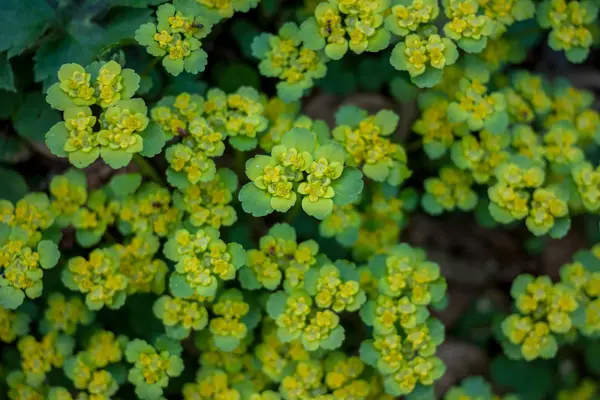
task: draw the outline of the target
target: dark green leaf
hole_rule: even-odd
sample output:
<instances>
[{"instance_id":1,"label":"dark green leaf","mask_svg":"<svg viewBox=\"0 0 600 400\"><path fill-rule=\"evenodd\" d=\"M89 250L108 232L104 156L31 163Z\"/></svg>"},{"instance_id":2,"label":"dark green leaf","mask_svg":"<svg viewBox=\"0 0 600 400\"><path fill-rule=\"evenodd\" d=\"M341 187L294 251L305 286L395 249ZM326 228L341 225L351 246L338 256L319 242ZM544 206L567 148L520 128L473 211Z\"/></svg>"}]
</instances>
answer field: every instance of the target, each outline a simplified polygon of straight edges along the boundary
<instances>
[{"instance_id":1,"label":"dark green leaf","mask_svg":"<svg viewBox=\"0 0 600 400\"><path fill-rule=\"evenodd\" d=\"M26 97L24 102L13 117L13 121L14 127L18 134L30 140L43 142L46 134L52 126L61 120L60 113L49 106L46 102L44 96L40 93L32 93Z\"/></svg>"},{"instance_id":2,"label":"dark green leaf","mask_svg":"<svg viewBox=\"0 0 600 400\"><path fill-rule=\"evenodd\" d=\"M18 173L8 168L0 167L0 182L2 182L2 190L0 190L0 199L4 199L9 200L14 203L25 195L28 191L28 186L24 178Z\"/></svg>"},{"instance_id":3,"label":"dark green leaf","mask_svg":"<svg viewBox=\"0 0 600 400\"><path fill-rule=\"evenodd\" d=\"M169 0L109 0L110 6L122 6L140 8L144 8L150 6L155 6L166 2Z\"/></svg>"},{"instance_id":4,"label":"dark green leaf","mask_svg":"<svg viewBox=\"0 0 600 400\"><path fill-rule=\"evenodd\" d=\"M21 53L36 42L44 33L48 24L55 16L55 12L46 0L2 0L2 23L0 23L0 51L8 51L8 57L10 58Z\"/></svg>"},{"instance_id":5,"label":"dark green leaf","mask_svg":"<svg viewBox=\"0 0 600 400\"><path fill-rule=\"evenodd\" d=\"M0 89L4 89L9 91L16 92L13 70L7 53L0 53Z\"/></svg>"}]
</instances>

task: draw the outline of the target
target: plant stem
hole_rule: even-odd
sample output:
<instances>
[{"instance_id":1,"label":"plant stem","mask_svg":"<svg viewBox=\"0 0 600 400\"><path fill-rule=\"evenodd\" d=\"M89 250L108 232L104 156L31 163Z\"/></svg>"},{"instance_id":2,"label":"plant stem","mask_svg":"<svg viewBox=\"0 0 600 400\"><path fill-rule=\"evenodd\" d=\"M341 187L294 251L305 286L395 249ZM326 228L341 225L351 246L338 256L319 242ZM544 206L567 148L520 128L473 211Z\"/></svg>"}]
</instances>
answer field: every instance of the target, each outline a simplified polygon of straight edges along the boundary
<instances>
[{"instance_id":1,"label":"plant stem","mask_svg":"<svg viewBox=\"0 0 600 400\"><path fill-rule=\"evenodd\" d=\"M159 175L151 164L142 156L138 154L133 154L133 161L138 167L142 175L161 185L166 186L166 182L163 177Z\"/></svg>"}]
</instances>

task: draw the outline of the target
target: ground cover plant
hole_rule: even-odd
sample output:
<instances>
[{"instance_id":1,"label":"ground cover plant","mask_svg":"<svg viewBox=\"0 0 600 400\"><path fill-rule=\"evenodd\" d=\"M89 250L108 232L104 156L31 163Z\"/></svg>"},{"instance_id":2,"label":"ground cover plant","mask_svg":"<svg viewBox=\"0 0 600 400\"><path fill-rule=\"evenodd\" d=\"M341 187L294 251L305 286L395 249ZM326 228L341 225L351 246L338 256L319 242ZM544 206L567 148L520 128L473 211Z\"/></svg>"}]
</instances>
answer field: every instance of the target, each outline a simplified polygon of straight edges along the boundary
<instances>
[{"instance_id":1,"label":"ground cover plant","mask_svg":"<svg viewBox=\"0 0 600 400\"><path fill-rule=\"evenodd\" d=\"M325 400L329 399L486 400L600 400L600 135L598 47L600 41L599 2L592 0L116 0L5 0L0 14L0 88L0 399L140 399Z\"/></svg>"}]
</instances>

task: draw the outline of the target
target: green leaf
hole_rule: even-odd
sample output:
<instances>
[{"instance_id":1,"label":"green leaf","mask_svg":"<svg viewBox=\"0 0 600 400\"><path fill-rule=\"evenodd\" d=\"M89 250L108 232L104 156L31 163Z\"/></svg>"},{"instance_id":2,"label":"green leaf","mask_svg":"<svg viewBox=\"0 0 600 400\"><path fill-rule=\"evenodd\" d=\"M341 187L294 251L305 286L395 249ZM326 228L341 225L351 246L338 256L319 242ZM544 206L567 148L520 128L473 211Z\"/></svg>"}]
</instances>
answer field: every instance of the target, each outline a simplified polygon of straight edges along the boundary
<instances>
[{"instance_id":1,"label":"green leaf","mask_svg":"<svg viewBox=\"0 0 600 400\"><path fill-rule=\"evenodd\" d=\"M184 190L191 185L187 178L187 174L183 172L178 172L168 167L166 175L168 182L173 186L181 190Z\"/></svg>"},{"instance_id":2,"label":"green leaf","mask_svg":"<svg viewBox=\"0 0 600 400\"><path fill-rule=\"evenodd\" d=\"M216 347L225 352L232 352L240 343L240 339L236 338L237 337L215 335L213 336Z\"/></svg>"},{"instance_id":3,"label":"green leaf","mask_svg":"<svg viewBox=\"0 0 600 400\"><path fill-rule=\"evenodd\" d=\"M112 17L104 24L106 29L102 39L103 45L106 46L119 43L129 39L133 39L136 31L141 25L149 21L153 13L153 9L144 9L122 8L111 12ZM137 0L121 0L130 3L135 3ZM129 7L136 7L131 5L128 4ZM163 2L166 0L158 0Z\"/></svg>"},{"instance_id":4,"label":"green leaf","mask_svg":"<svg viewBox=\"0 0 600 400\"><path fill-rule=\"evenodd\" d=\"M434 400L435 396L433 386L426 386L421 384L417 384L412 392L405 395L405 400Z\"/></svg>"},{"instance_id":5,"label":"green leaf","mask_svg":"<svg viewBox=\"0 0 600 400\"><path fill-rule=\"evenodd\" d=\"M242 287L247 290L259 290L262 286L255 276L254 272L248 267L242 267L238 274L238 279Z\"/></svg>"},{"instance_id":6,"label":"green leaf","mask_svg":"<svg viewBox=\"0 0 600 400\"><path fill-rule=\"evenodd\" d=\"M218 64L212 69L213 77L218 84L219 87L226 92L231 93L243 86L249 86L257 89L260 88L260 77L256 69L250 65L238 62L224 64Z\"/></svg>"},{"instance_id":7,"label":"green leaf","mask_svg":"<svg viewBox=\"0 0 600 400\"><path fill-rule=\"evenodd\" d=\"M121 149L115 150L107 147L101 148L100 154L105 163L112 167L114 169L118 169L127 166L131 162L132 158L132 154L125 151Z\"/></svg>"},{"instance_id":8,"label":"green leaf","mask_svg":"<svg viewBox=\"0 0 600 400\"><path fill-rule=\"evenodd\" d=\"M258 141L256 138L252 138L245 136L234 136L229 138L229 144L236 149L240 151L248 151L252 150L257 147Z\"/></svg>"},{"instance_id":9,"label":"green leaf","mask_svg":"<svg viewBox=\"0 0 600 400\"><path fill-rule=\"evenodd\" d=\"M571 226L571 220L568 216L566 217L556 219L554 224L549 232L550 237L555 239L559 239L565 236L568 232Z\"/></svg>"},{"instance_id":10,"label":"green leaf","mask_svg":"<svg viewBox=\"0 0 600 400\"><path fill-rule=\"evenodd\" d=\"M81 42L80 38L76 38L70 35L67 35L48 40L41 44L34 57L34 72L35 80L39 82L45 82L46 87L57 80L56 73L61 65L68 63L77 63L82 65L86 65L91 63L99 52L99 49L95 46L91 46L89 43Z\"/></svg>"},{"instance_id":11,"label":"green leaf","mask_svg":"<svg viewBox=\"0 0 600 400\"><path fill-rule=\"evenodd\" d=\"M150 6L154 6L162 4L169 0L108 0L108 3L113 7L118 6L122 6L138 8L145 8Z\"/></svg>"},{"instance_id":12,"label":"green leaf","mask_svg":"<svg viewBox=\"0 0 600 400\"><path fill-rule=\"evenodd\" d=\"M309 215L314 217L318 219L322 219L331 214L333 210L333 201L330 199L320 199L315 202L310 201L309 197L305 196L302 201L302 207L305 212Z\"/></svg>"},{"instance_id":13,"label":"green leaf","mask_svg":"<svg viewBox=\"0 0 600 400\"><path fill-rule=\"evenodd\" d=\"M13 69L9 59L7 53L0 53L0 89L4 89L13 92L17 91L15 86Z\"/></svg>"},{"instance_id":14,"label":"green leaf","mask_svg":"<svg viewBox=\"0 0 600 400\"><path fill-rule=\"evenodd\" d=\"M60 252L57 245L53 242L48 240L42 240L38 245L37 250L40 256L40 260L39 261L42 268L47 269L53 268L57 264L60 257Z\"/></svg>"},{"instance_id":15,"label":"green leaf","mask_svg":"<svg viewBox=\"0 0 600 400\"><path fill-rule=\"evenodd\" d=\"M119 198L124 198L134 193L140 186L142 182L142 176L137 173L128 173L116 175L109 181L108 186L114 195Z\"/></svg>"},{"instance_id":16,"label":"green leaf","mask_svg":"<svg viewBox=\"0 0 600 400\"><path fill-rule=\"evenodd\" d=\"M327 338L320 343L321 347L328 350L333 350L338 348L342 345L345 338L344 328L341 326L337 326L339 327L334 328Z\"/></svg>"},{"instance_id":17,"label":"green leaf","mask_svg":"<svg viewBox=\"0 0 600 400\"><path fill-rule=\"evenodd\" d=\"M392 79L389 84L390 93L395 100L402 103L407 103L413 101L416 97L419 92L418 87L402 77L397 76Z\"/></svg>"},{"instance_id":18,"label":"green leaf","mask_svg":"<svg viewBox=\"0 0 600 400\"><path fill-rule=\"evenodd\" d=\"M265 192L256 187L253 183L248 183L243 186L239 193L238 198L242 205L243 210L247 213L251 214L255 217L261 217L269 214L273 212L273 208L271 205L271 197Z\"/></svg>"},{"instance_id":19,"label":"green leaf","mask_svg":"<svg viewBox=\"0 0 600 400\"><path fill-rule=\"evenodd\" d=\"M169 283L169 287L171 292L174 296L182 298L186 298L190 297L194 295L195 291L188 283L186 279L183 275L177 273L173 273L170 278Z\"/></svg>"},{"instance_id":20,"label":"green leaf","mask_svg":"<svg viewBox=\"0 0 600 400\"><path fill-rule=\"evenodd\" d=\"M366 340L361 343L359 351L360 359L367 364L373 367L376 367L379 356L375 348L374 348L372 340Z\"/></svg>"},{"instance_id":21,"label":"green leaf","mask_svg":"<svg viewBox=\"0 0 600 400\"><path fill-rule=\"evenodd\" d=\"M374 164L365 164L363 167L363 171L366 176L378 182L384 182L388 176L389 172L389 167L383 162L378 162Z\"/></svg>"},{"instance_id":22,"label":"green leaf","mask_svg":"<svg viewBox=\"0 0 600 400\"><path fill-rule=\"evenodd\" d=\"M15 309L20 306L23 302L25 296L22 291L11 286L0 287L0 305L8 309Z\"/></svg>"},{"instance_id":23,"label":"green leaf","mask_svg":"<svg viewBox=\"0 0 600 400\"><path fill-rule=\"evenodd\" d=\"M46 134L54 125L62 120L60 113L50 107L47 103L43 94L37 92L33 92L26 97L24 102L17 111L12 120L15 129L19 135L33 141L43 142Z\"/></svg>"},{"instance_id":24,"label":"green leaf","mask_svg":"<svg viewBox=\"0 0 600 400\"><path fill-rule=\"evenodd\" d=\"M266 305L266 309L269 316L274 319L276 318L285 311L287 296L283 291L279 291L270 295Z\"/></svg>"},{"instance_id":25,"label":"green leaf","mask_svg":"<svg viewBox=\"0 0 600 400\"><path fill-rule=\"evenodd\" d=\"M510 360L505 357L501 356L493 360L491 364L491 375L495 382L514 390L524 399L531 400L539 400L545 398L551 392L553 385L553 370L548 362L540 361L528 362L524 361Z\"/></svg>"},{"instance_id":26,"label":"green leaf","mask_svg":"<svg viewBox=\"0 0 600 400\"><path fill-rule=\"evenodd\" d=\"M20 199L27 194L28 190L28 186L24 178L18 173L10 169L6 168L0 166L0 182L2 182L2 188L0 191L0 199L5 199L15 203Z\"/></svg>"},{"instance_id":27,"label":"green leaf","mask_svg":"<svg viewBox=\"0 0 600 400\"><path fill-rule=\"evenodd\" d=\"M2 5L2 16L3 22L0 26L0 52L7 51L9 59L13 56L21 54L24 50L33 45L45 33L48 23L55 18L55 11L46 0L32 0L28 1L16 0L3 0Z\"/></svg>"},{"instance_id":28,"label":"green leaf","mask_svg":"<svg viewBox=\"0 0 600 400\"><path fill-rule=\"evenodd\" d=\"M600 375L600 342L596 341L590 341L585 347L584 355L586 364L590 371L593 371L596 375Z\"/></svg>"},{"instance_id":29,"label":"green leaf","mask_svg":"<svg viewBox=\"0 0 600 400\"><path fill-rule=\"evenodd\" d=\"M185 59L184 62L185 71L192 74L197 74L204 71L208 61L208 55L204 50L200 48L200 49L193 51L190 56Z\"/></svg>"},{"instance_id":30,"label":"green leaf","mask_svg":"<svg viewBox=\"0 0 600 400\"><path fill-rule=\"evenodd\" d=\"M75 230L75 238L77 242L81 247L88 248L95 246L102 239L103 233L102 231L98 232L94 231L80 230Z\"/></svg>"},{"instance_id":31,"label":"green leaf","mask_svg":"<svg viewBox=\"0 0 600 400\"><path fill-rule=\"evenodd\" d=\"M443 72L442 70L431 67L427 67L425 71L421 75L411 77L411 81L419 88L430 88L436 85L442 80Z\"/></svg>"},{"instance_id":32,"label":"green leaf","mask_svg":"<svg viewBox=\"0 0 600 400\"><path fill-rule=\"evenodd\" d=\"M141 135L143 138L143 148L140 154L145 157L153 157L160 153L165 145L166 139L165 134L162 129L158 124L154 122L150 122L147 127L142 133Z\"/></svg>"},{"instance_id":33,"label":"green leaf","mask_svg":"<svg viewBox=\"0 0 600 400\"><path fill-rule=\"evenodd\" d=\"M357 200L362 192L364 185L362 173L358 169L351 167L346 167L340 177L332 183L332 187L335 193L333 200L336 205L340 206L350 204Z\"/></svg>"},{"instance_id":34,"label":"green leaf","mask_svg":"<svg viewBox=\"0 0 600 400\"><path fill-rule=\"evenodd\" d=\"M352 127L356 126L364 119L368 116L367 112L355 106L343 106L336 112L335 116L336 124L339 125L348 125Z\"/></svg>"}]
</instances>

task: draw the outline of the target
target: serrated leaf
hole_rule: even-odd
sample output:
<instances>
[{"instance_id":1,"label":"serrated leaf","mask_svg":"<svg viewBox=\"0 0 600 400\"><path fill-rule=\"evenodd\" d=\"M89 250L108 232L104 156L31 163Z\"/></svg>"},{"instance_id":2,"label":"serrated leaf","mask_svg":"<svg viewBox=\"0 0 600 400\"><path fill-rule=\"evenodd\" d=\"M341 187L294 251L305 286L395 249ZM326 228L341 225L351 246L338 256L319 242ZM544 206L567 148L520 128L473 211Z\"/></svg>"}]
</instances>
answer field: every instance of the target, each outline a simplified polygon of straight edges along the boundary
<instances>
[{"instance_id":1,"label":"serrated leaf","mask_svg":"<svg viewBox=\"0 0 600 400\"><path fill-rule=\"evenodd\" d=\"M351 167L346 167L339 179L335 180L332 184L335 194L333 200L335 204L340 206L349 204L357 200L362 192L364 185L362 177L363 175L358 169Z\"/></svg>"},{"instance_id":2,"label":"serrated leaf","mask_svg":"<svg viewBox=\"0 0 600 400\"><path fill-rule=\"evenodd\" d=\"M44 95L38 92L33 92L26 97L24 101L15 114L12 119L13 124L15 129L19 135L33 141L43 142L45 134L57 123L62 120L60 113L52 108L46 103Z\"/></svg>"},{"instance_id":3,"label":"serrated leaf","mask_svg":"<svg viewBox=\"0 0 600 400\"><path fill-rule=\"evenodd\" d=\"M109 21L105 23L106 29L102 42L103 46L109 46L134 37L135 31L143 24L149 21L154 11L150 9L144 9L124 8L112 13L112 16ZM163 2L167 0L157 0ZM128 6L132 8L136 6ZM123 0L129 2L131 1Z\"/></svg>"},{"instance_id":4,"label":"serrated leaf","mask_svg":"<svg viewBox=\"0 0 600 400\"><path fill-rule=\"evenodd\" d=\"M245 212L251 214L256 217L264 216L273 212L270 201L270 196L266 193L258 188L252 183L248 183L243 186L238 195L239 200L242 204L242 207Z\"/></svg>"},{"instance_id":5,"label":"serrated leaf","mask_svg":"<svg viewBox=\"0 0 600 400\"><path fill-rule=\"evenodd\" d=\"M33 45L44 34L48 24L55 16L55 11L46 0L30 0L26 1L18 0L3 0L2 5L2 16L3 22L0 26L0 51L8 51L8 58L21 54L24 50ZM18 23L18 27L14 25Z\"/></svg>"},{"instance_id":6,"label":"serrated leaf","mask_svg":"<svg viewBox=\"0 0 600 400\"><path fill-rule=\"evenodd\" d=\"M132 158L132 154L120 149L116 150L107 147L101 149L100 154L105 163L112 167L114 169L118 169L127 166L131 162Z\"/></svg>"}]
</instances>

